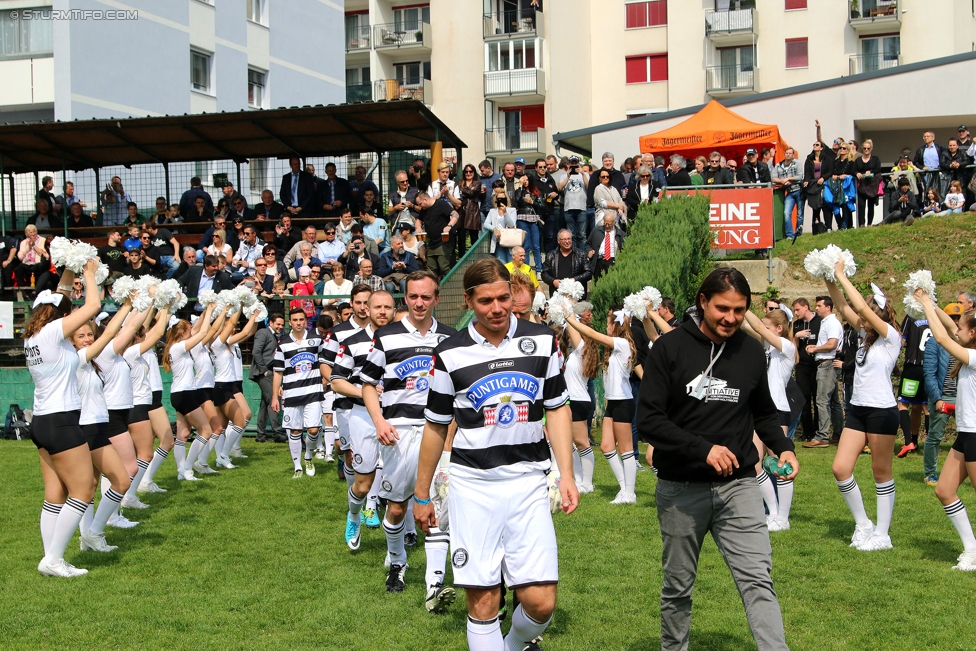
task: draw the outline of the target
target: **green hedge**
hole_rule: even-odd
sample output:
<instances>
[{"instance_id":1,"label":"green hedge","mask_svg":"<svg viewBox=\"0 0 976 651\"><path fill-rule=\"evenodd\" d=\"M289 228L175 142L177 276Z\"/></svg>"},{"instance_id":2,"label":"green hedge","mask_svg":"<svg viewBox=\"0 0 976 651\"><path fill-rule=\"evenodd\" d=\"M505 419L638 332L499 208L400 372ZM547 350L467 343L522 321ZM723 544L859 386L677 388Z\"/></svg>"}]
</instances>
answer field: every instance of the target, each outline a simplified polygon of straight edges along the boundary
<instances>
[{"instance_id":1,"label":"green hedge","mask_svg":"<svg viewBox=\"0 0 976 651\"><path fill-rule=\"evenodd\" d=\"M659 202L641 207L614 265L596 284L590 300L594 305L596 315L606 314L608 309L620 304L626 296L650 284L675 300L679 314L694 301L694 294L703 278L711 269L710 255L709 200L706 195L675 196ZM593 321L602 329L606 321L598 316Z\"/></svg>"}]
</instances>

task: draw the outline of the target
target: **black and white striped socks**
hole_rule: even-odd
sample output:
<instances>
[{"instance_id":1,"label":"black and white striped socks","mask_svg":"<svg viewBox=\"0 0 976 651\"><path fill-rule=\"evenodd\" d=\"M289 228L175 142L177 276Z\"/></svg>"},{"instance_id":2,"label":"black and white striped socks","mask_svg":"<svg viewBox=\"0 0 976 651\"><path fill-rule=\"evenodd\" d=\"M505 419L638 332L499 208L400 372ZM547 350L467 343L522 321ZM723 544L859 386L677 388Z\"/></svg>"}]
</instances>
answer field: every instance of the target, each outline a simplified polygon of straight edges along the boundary
<instances>
[{"instance_id":1,"label":"black and white striped socks","mask_svg":"<svg viewBox=\"0 0 976 651\"><path fill-rule=\"evenodd\" d=\"M398 524L391 524L385 516L382 522L382 524L386 537L388 550L390 557L391 563L398 565L405 565L407 560L404 544L405 522L402 521Z\"/></svg>"},{"instance_id":2,"label":"black and white striped socks","mask_svg":"<svg viewBox=\"0 0 976 651\"><path fill-rule=\"evenodd\" d=\"M886 482L876 483L877 499L877 524L874 531L880 535L888 535L893 513L893 509L896 495L894 480L893 479Z\"/></svg>"},{"instance_id":3,"label":"black and white striped socks","mask_svg":"<svg viewBox=\"0 0 976 651\"><path fill-rule=\"evenodd\" d=\"M148 483L153 482L155 476L161 466L169 455L170 452L158 447L154 452L153 458L143 479L143 482Z\"/></svg>"},{"instance_id":4,"label":"black and white striped socks","mask_svg":"<svg viewBox=\"0 0 976 651\"><path fill-rule=\"evenodd\" d=\"M302 436L301 432L296 433L292 431L289 434L289 448L294 465L295 471L300 471L302 468L301 464L302 450Z\"/></svg>"},{"instance_id":5,"label":"black and white striped socks","mask_svg":"<svg viewBox=\"0 0 976 651\"><path fill-rule=\"evenodd\" d=\"M855 519L856 526L862 528L868 527L872 524L865 511L861 494L856 479L852 476L847 480L838 480L837 483L844 500Z\"/></svg>"},{"instance_id":6,"label":"black and white striped socks","mask_svg":"<svg viewBox=\"0 0 976 651\"><path fill-rule=\"evenodd\" d=\"M497 616L489 620L478 620L473 618L469 615L467 621L467 640L470 651L497 651L504 648L504 644L499 621Z\"/></svg>"},{"instance_id":7,"label":"black and white striped socks","mask_svg":"<svg viewBox=\"0 0 976 651\"><path fill-rule=\"evenodd\" d=\"M442 531L437 527L431 527L430 532L425 539L426 569L425 580L428 587L437 583L443 582L450 542L450 534Z\"/></svg>"},{"instance_id":8,"label":"black and white striped socks","mask_svg":"<svg viewBox=\"0 0 976 651\"><path fill-rule=\"evenodd\" d=\"M78 527L88 505L85 501L69 497L58 515L45 556L51 563L62 559L67 546Z\"/></svg>"},{"instance_id":9,"label":"black and white striped socks","mask_svg":"<svg viewBox=\"0 0 976 651\"><path fill-rule=\"evenodd\" d=\"M46 555L48 551L51 540L54 534L54 528L64 504L54 504L50 503L45 500L42 506L42 510L40 516L40 529L43 547Z\"/></svg>"},{"instance_id":10,"label":"black and white striped socks","mask_svg":"<svg viewBox=\"0 0 976 651\"><path fill-rule=\"evenodd\" d=\"M624 469L616 450L611 451L613 452L604 452L604 455L622 491L624 488Z\"/></svg>"},{"instance_id":11,"label":"black and white striped socks","mask_svg":"<svg viewBox=\"0 0 976 651\"><path fill-rule=\"evenodd\" d=\"M113 489L109 488L103 495L94 514L92 522L89 529L93 534L99 535L104 534L104 530L107 522L115 512L116 513L124 496Z\"/></svg>"},{"instance_id":12,"label":"black and white striped socks","mask_svg":"<svg viewBox=\"0 0 976 651\"><path fill-rule=\"evenodd\" d=\"M959 499L951 504L944 506L945 512L961 538L965 552L976 550L976 540L966 507Z\"/></svg>"},{"instance_id":13,"label":"black and white striped socks","mask_svg":"<svg viewBox=\"0 0 976 651\"><path fill-rule=\"evenodd\" d=\"M361 520L361 511L366 498L357 496L351 486L348 491L349 518L353 522L358 524Z\"/></svg>"}]
</instances>

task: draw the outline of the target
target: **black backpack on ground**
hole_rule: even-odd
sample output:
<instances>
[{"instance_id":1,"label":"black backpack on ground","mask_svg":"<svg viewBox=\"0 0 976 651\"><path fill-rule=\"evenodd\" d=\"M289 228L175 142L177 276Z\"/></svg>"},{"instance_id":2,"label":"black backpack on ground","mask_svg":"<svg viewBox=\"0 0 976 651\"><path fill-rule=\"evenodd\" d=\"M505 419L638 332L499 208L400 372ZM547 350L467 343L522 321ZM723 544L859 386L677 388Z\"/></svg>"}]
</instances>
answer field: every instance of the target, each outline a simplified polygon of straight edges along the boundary
<instances>
[{"instance_id":1,"label":"black backpack on ground","mask_svg":"<svg viewBox=\"0 0 976 651\"><path fill-rule=\"evenodd\" d=\"M27 422L24 412L17 404L11 404L6 415L4 429L4 438L10 440L23 440L31 438L31 424Z\"/></svg>"}]
</instances>

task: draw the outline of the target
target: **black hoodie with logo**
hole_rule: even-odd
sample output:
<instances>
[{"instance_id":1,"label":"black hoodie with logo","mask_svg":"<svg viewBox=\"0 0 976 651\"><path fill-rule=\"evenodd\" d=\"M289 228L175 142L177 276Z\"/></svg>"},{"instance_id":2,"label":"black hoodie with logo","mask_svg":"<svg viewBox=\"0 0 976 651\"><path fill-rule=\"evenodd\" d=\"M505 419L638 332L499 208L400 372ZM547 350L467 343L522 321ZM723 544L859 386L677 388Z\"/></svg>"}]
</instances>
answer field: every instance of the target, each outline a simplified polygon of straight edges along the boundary
<instances>
[{"instance_id":1,"label":"black hoodie with logo","mask_svg":"<svg viewBox=\"0 0 976 651\"><path fill-rule=\"evenodd\" d=\"M764 444L777 454L794 449L793 443L783 433L767 382L766 359L761 343L740 330L727 340L717 358L721 345L714 343L702 333L696 319L688 319L678 328L659 339L647 355L637 408L640 437L654 446L654 464L662 479L680 482L722 482L756 475L755 467L759 460L752 434L755 429ZM736 456L739 466L729 477L722 477L705 461L713 445L724 445ZM711 370L703 377L713 360Z\"/></svg>"}]
</instances>

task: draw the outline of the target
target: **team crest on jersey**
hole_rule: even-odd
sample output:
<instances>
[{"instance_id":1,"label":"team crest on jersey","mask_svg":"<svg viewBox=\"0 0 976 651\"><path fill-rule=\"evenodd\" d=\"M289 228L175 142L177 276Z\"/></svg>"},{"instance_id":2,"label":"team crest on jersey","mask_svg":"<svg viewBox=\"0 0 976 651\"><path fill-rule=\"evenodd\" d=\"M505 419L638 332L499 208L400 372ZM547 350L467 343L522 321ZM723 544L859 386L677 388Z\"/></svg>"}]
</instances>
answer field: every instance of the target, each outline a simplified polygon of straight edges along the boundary
<instances>
[{"instance_id":1,"label":"team crest on jersey","mask_svg":"<svg viewBox=\"0 0 976 651\"><path fill-rule=\"evenodd\" d=\"M309 352L301 352L291 357L288 361L288 363L296 372L301 373L309 372L311 370L317 359L316 354Z\"/></svg>"},{"instance_id":2,"label":"team crest on jersey","mask_svg":"<svg viewBox=\"0 0 976 651\"><path fill-rule=\"evenodd\" d=\"M524 423L528 422L529 404L517 404L511 403L509 396L504 396L499 404L491 407L486 407L484 411L484 426L497 426L503 428L509 428L518 423Z\"/></svg>"},{"instance_id":3,"label":"team crest on jersey","mask_svg":"<svg viewBox=\"0 0 976 651\"><path fill-rule=\"evenodd\" d=\"M347 445L347 440L344 436L340 436L340 444L343 446Z\"/></svg>"},{"instance_id":4,"label":"team crest on jersey","mask_svg":"<svg viewBox=\"0 0 976 651\"><path fill-rule=\"evenodd\" d=\"M392 492L393 487L390 481L384 479L382 483L382 487L384 491L388 492Z\"/></svg>"},{"instance_id":5,"label":"team crest on jersey","mask_svg":"<svg viewBox=\"0 0 976 651\"><path fill-rule=\"evenodd\" d=\"M361 455L359 454L355 454L354 457L354 462L357 464L361 464L363 459Z\"/></svg>"},{"instance_id":6,"label":"team crest on jersey","mask_svg":"<svg viewBox=\"0 0 976 651\"><path fill-rule=\"evenodd\" d=\"M457 548L454 552L452 556L452 564L454 568L463 568L467 563L469 559L468 553L466 549L462 548Z\"/></svg>"},{"instance_id":7,"label":"team crest on jersey","mask_svg":"<svg viewBox=\"0 0 976 651\"><path fill-rule=\"evenodd\" d=\"M396 365L393 370L394 374L401 379L418 372L426 373L432 370L433 366L433 358L425 355L414 356Z\"/></svg>"},{"instance_id":8,"label":"team crest on jersey","mask_svg":"<svg viewBox=\"0 0 976 651\"><path fill-rule=\"evenodd\" d=\"M518 347L521 352L526 355L533 355L535 352L537 347L535 341L529 338L521 338L518 344Z\"/></svg>"},{"instance_id":9,"label":"team crest on jersey","mask_svg":"<svg viewBox=\"0 0 976 651\"><path fill-rule=\"evenodd\" d=\"M473 384L466 394L467 399L475 410L480 410L490 398L503 393L514 393L521 394L534 401L540 388L540 383L538 379L526 373L516 372L501 372L491 374Z\"/></svg>"},{"instance_id":10,"label":"team crest on jersey","mask_svg":"<svg viewBox=\"0 0 976 651\"><path fill-rule=\"evenodd\" d=\"M406 390L414 390L418 392L426 392L429 388L429 381L427 377L422 376L420 377L415 377L407 378L406 383Z\"/></svg>"},{"instance_id":11,"label":"team crest on jersey","mask_svg":"<svg viewBox=\"0 0 976 651\"><path fill-rule=\"evenodd\" d=\"M289 423L290 421L290 417L287 415L285 415L283 419L284 424L285 423Z\"/></svg>"}]
</instances>

